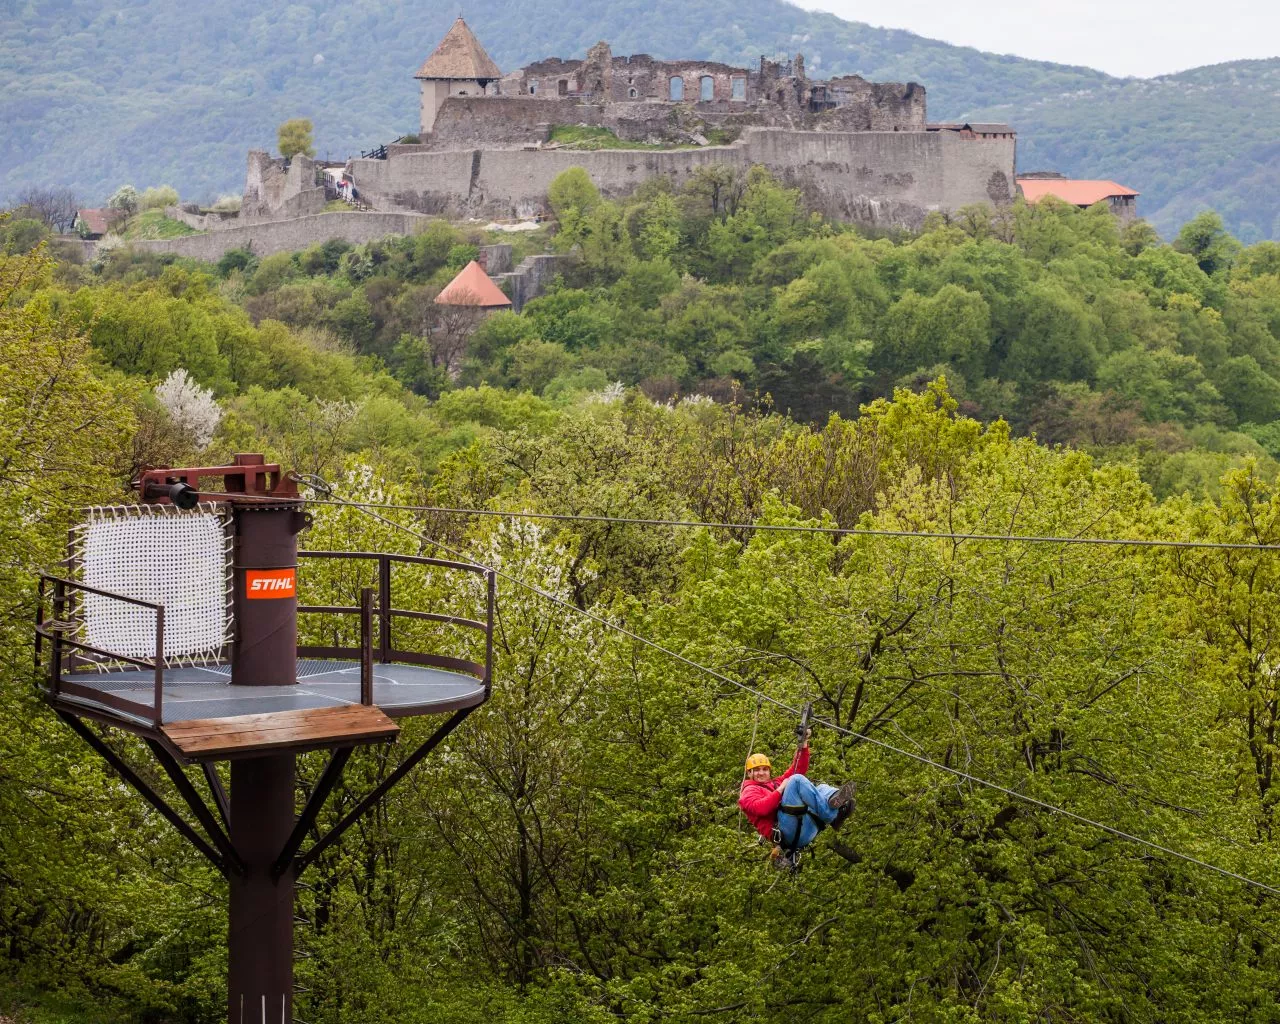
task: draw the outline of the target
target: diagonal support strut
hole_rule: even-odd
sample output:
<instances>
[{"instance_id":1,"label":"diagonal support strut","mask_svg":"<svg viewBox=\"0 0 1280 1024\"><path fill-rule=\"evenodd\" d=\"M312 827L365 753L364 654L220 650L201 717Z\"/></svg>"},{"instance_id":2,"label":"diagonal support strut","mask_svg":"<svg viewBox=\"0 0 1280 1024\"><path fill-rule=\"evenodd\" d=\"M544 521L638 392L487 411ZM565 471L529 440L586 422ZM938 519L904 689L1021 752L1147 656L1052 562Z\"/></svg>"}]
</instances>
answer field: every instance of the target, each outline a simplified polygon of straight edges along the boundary
<instances>
[{"instance_id":1,"label":"diagonal support strut","mask_svg":"<svg viewBox=\"0 0 1280 1024\"><path fill-rule=\"evenodd\" d=\"M340 779L346 764L354 751L354 747L343 747L335 750L296 822L294 828L272 868L272 877L277 880L288 870L297 852L332 790Z\"/></svg>"},{"instance_id":2,"label":"diagonal support strut","mask_svg":"<svg viewBox=\"0 0 1280 1024\"><path fill-rule=\"evenodd\" d=\"M229 836L222 828L215 816L171 753L156 740L146 739L147 744L222 856L229 870L237 874L243 874L245 870L244 863L232 844Z\"/></svg>"},{"instance_id":3,"label":"diagonal support strut","mask_svg":"<svg viewBox=\"0 0 1280 1024\"><path fill-rule=\"evenodd\" d=\"M470 714L474 707L467 707L457 711L411 754L381 783L368 794L336 825L324 836L293 861L293 873L298 876L323 852L424 758Z\"/></svg>"},{"instance_id":4,"label":"diagonal support strut","mask_svg":"<svg viewBox=\"0 0 1280 1024\"><path fill-rule=\"evenodd\" d=\"M213 762L205 761L200 764L223 826L229 834L230 830L230 802L227 793L217 772L216 766Z\"/></svg>"},{"instance_id":5,"label":"diagonal support strut","mask_svg":"<svg viewBox=\"0 0 1280 1024\"><path fill-rule=\"evenodd\" d=\"M79 718L61 709L55 709L59 717L88 744L107 761L109 765L206 858L225 876L229 870L221 857L200 835L113 750Z\"/></svg>"}]
</instances>

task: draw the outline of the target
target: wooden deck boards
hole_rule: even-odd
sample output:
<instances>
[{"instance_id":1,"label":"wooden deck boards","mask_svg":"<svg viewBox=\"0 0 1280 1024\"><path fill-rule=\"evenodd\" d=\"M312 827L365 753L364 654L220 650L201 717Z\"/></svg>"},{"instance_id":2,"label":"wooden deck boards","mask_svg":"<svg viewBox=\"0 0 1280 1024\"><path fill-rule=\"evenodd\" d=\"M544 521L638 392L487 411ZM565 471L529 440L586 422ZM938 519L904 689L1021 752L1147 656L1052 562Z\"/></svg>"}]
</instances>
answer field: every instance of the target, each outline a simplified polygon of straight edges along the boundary
<instances>
[{"instance_id":1,"label":"wooden deck boards","mask_svg":"<svg viewBox=\"0 0 1280 1024\"><path fill-rule=\"evenodd\" d=\"M164 734L185 758L197 761L226 759L331 747L347 746L394 740L400 728L376 706L351 705L339 707L287 711L175 722L162 727Z\"/></svg>"}]
</instances>

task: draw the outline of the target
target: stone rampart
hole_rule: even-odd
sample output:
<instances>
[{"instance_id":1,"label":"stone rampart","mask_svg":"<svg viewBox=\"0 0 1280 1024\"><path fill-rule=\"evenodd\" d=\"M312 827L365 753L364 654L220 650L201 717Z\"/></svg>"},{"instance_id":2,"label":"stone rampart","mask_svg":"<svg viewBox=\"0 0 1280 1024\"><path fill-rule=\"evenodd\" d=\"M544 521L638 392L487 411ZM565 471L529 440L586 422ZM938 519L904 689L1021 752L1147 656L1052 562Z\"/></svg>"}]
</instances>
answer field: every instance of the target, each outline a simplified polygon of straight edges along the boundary
<instances>
[{"instance_id":1,"label":"stone rampart","mask_svg":"<svg viewBox=\"0 0 1280 1024\"><path fill-rule=\"evenodd\" d=\"M385 160L354 160L351 165L357 186L377 207L440 215L505 218L529 217L546 212L546 193L551 180L570 167L583 167L606 197L624 196L650 177L666 177L678 188L704 166L730 166L744 172L753 164L761 164L789 185L800 188L813 208L833 218L872 225L917 227L931 209L954 209L971 203L1008 202L1013 194L1014 139L967 139L941 132L806 132L754 128L734 145L684 150L483 150L413 153Z\"/></svg>"},{"instance_id":2,"label":"stone rampart","mask_svg":"<svg viewBox=\"0 0 1280 1024\"><path fill-rule=\"evenodd\" d=\"M750 126L845 133L869 131L925 131L926 122L925 90L916 84L871 83L852 75L822 88L823 102L839 105L815 111L779 104L750 105L721 98L705 102L672 103L655 99L605 102L580 97L548 98L525 96L451 96L436 110L433 128L423 143L431 151L449 151L466 148L520 148L548 141L548 126L582 124L610 129L624 142L687 143L694 135L712 127L737 130Z\"/></svg>"},{"instance_id":3,"label":"stone rampart","mask_svg":"<svg viewBox=\"0 0 1280 1024\"><path fill-rule=\"evenodd\" d=\"M260 257L283 251L293 252L337 237L356 245L393 235L413 234L420 229L426 218L411 212L339 212L278 221L260 221L212 232L169 239L132 241L129 245L138 251L171 252L186 257L207 262L215 262L231 249L247 248Z\"/></svg>"},{"instance_id":4,"label":"stone rampart","mask_svg":"<svg viewBox=\"0 0 1280 1024\"><path fill-rule=\"evenodd\" d=\"M547 141L547 127L552 124L576 124L601 115L604 105L586 107L575 99L556 100L525 97L453 97L443 103L437 113L433 129L425 141L432 150L447 150L467 146L519 146Z\"/></svg>"},{"instance_id":5,"label":"stone rampart","mask_svg":"<svg viewBox=\"0 0 1280 1024\"><path fill-rule=\"evenodd\" d=\"M554 279L559 271L560 256L553 254L541 254L527 257L512 271L497 275L495 279L511 299L513 311L519 313L528 302L542 295Z\"/></svg>"}]
</instances>

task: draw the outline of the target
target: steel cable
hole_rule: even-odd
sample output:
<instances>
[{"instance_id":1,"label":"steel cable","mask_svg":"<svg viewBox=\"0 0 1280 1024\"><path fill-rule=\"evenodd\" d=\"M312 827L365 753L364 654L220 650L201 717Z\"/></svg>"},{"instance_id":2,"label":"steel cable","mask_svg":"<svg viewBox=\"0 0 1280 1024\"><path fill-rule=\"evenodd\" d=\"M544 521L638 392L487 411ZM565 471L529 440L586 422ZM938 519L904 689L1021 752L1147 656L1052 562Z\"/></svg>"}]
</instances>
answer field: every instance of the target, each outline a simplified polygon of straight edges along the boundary
<instances>
[{"instance_id":1,"label":"steel cable","mask_svg":"<svg viewBox=\"0 0 1280 1024\"><path fill-rule=\"evenodd\" d=\"M594 621L693 669L748 693L793 715L800 715L799 710L747 684L732 678L588 610L579 607L501 569L476 562L463 552L375 512L372 508L393 508L418 511L430 510L423 507L399 506L351 501L338 497L329 485L319 478L299 476L301 481L332 497L318 502L354 508L390 526L462 559L467 560L550 602ZM1274 896L1280 896L1280 889L1231 870L1122 830L1009 788L822 718L813 718L814 722L834 731L944 772L977 786L987 788L1041 809L1239 882ZM1051 538L1005 538L992 536L979 539L1003 540L1034 539L1047 541ZM889 536L925 536L890 531ZM689 523L680 525L706 526L719 524ZM1280 545L1266 545L1267 550L1280 549ZM944 538L949 535L932 534L927 536ZM665 522L636 520L631 522Z\"/></svg>"}]
</instances>

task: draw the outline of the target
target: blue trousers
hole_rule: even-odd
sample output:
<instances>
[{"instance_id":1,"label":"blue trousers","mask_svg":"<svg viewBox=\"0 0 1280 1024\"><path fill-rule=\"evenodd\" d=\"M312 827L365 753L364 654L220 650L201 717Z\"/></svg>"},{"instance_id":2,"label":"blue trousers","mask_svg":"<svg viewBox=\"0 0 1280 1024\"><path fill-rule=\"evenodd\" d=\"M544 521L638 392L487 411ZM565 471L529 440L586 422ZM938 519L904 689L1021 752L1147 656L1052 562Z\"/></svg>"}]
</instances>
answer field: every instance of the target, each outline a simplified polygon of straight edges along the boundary
<instances>
[{"instance_id":1,"label":"blue trousers","mask_svg":"<svg viewBox=\"0 0 1280 1024\"><path fill-rule=\"evenodd\" d=\"M838 811L829 806L828 800L836 791L835 787L824 784L814 784L805 775L794 775L783 784L781 805L788 806L804 805L821 821L829 825L835 820ZM784 847L800 849L812 842L819 832L819 826L809 814L799 815L786 813L780 809L777 816L777 827ZM797 842L797 828L799 833Z\"/></svg>"}]
</instances>

